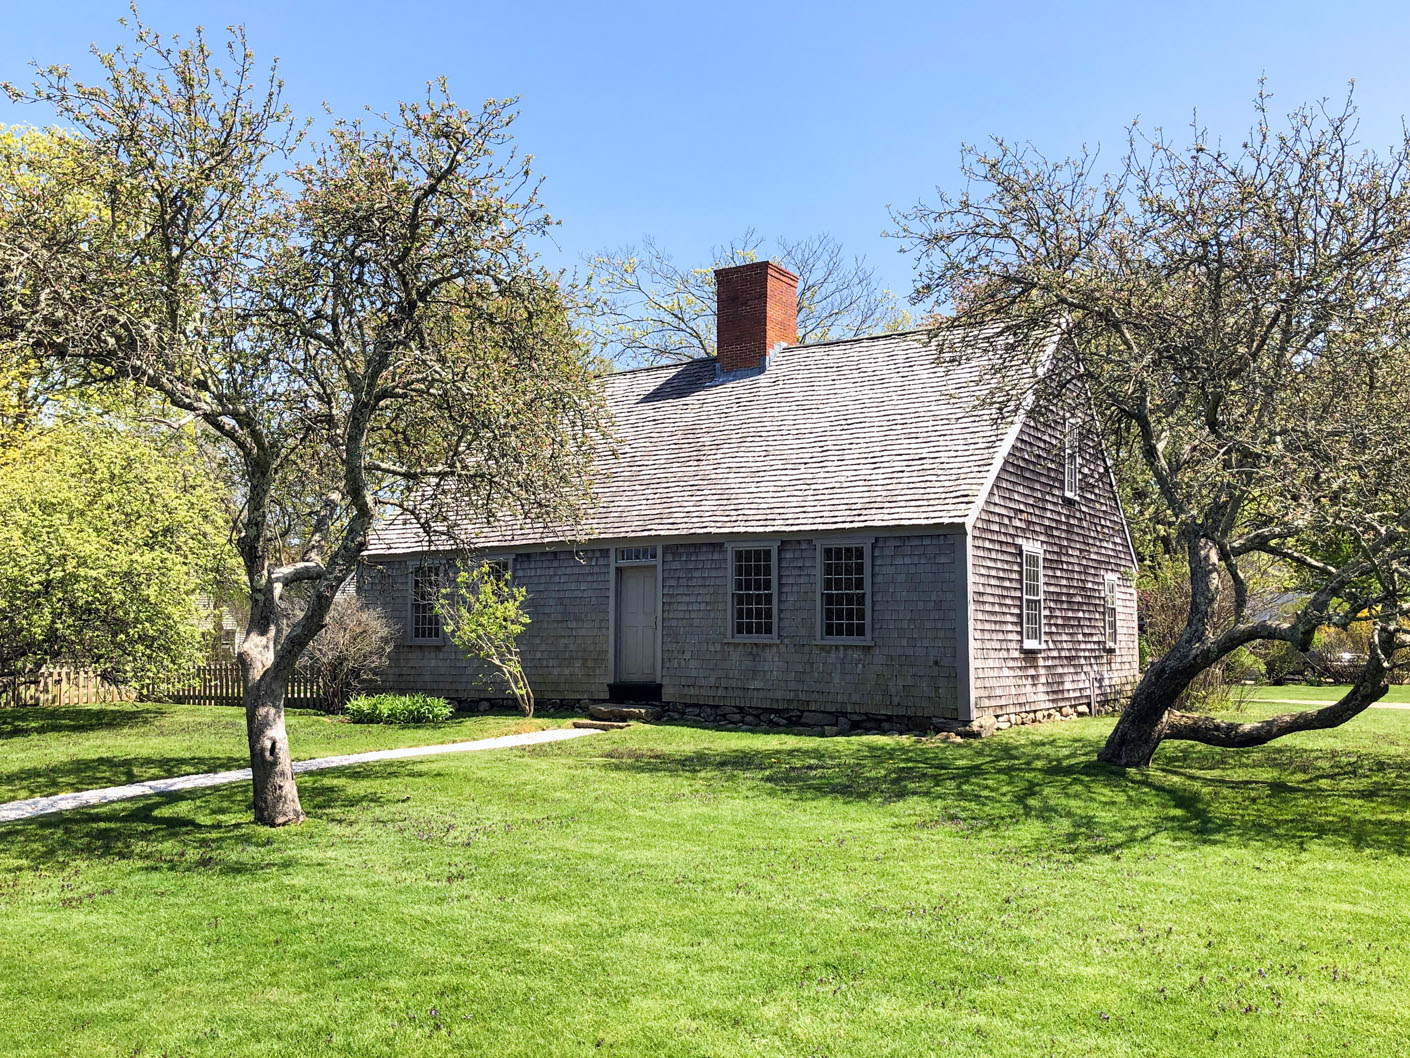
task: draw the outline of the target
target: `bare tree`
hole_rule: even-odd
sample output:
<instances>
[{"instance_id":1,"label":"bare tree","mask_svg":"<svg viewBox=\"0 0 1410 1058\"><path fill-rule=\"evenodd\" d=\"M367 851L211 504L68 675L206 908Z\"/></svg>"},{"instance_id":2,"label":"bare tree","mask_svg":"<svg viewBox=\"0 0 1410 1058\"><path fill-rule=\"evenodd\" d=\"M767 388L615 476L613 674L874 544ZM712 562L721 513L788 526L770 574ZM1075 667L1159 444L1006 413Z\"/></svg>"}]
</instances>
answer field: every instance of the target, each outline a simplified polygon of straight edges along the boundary
<instances>
[{"instance_id":1,"label":"bare tree","mask_svg":"<svg viewBox=\"0 0 1410 1058\"><path fill-rule=\"evenodd\" d=\"M385 669L397 640L398 627L385 612L368 605L356 597L344 595L335 600L325 619L324 626L309 644L303 661L319 679L327 710L341 713L349 699L379 677Z\"/></svg>"},{"instance_id":2,"label":"bare tree","mask_svg":"<svg viewBox=\"0 0 1410 1058\"><path fill-rule=\"evenodd\" d=\"M273 70L260 71L240 29L231 29L222 70L202 37L169 42L138 22L130 49L97 54L105 74L100 84L77 84L64 67L42 67L31 90L5 86L13 99L45 104L74 133L74 150L0 205L0 340L88 382L134 380L200 421L220 442L241 503L232 529L249 588L250 616L240 651L257 822L275 826L302 820L282 710L287 682L366 546L379 512L400 507L429 523L453 510L463 521L512 510L518 517L572 519L600 413L587 354L574 333L567 291L535 264L529 243L549 226L529 165L512 150L512 103L491 101L478 112L463 110L436 84L423 100L362 121L337 120L297 165L285 163L301 140ZM280 596L295 585L307 604L292 623L281 617Z\"/></svg>"},{"instance_id":3,"label":"bare tree","mask_svg":"<svg viewBox=\"0 0 1410 1058\"><path fill-rule=\"evenodd\" d=\"M595 341L619 362L672 362L716 355L716 303L714 269L760 260L765 241L751 228L739 238L713 249L709 265L697 268L682 267L649 236L640 245L589 257L589 288L597 294L590 319ZM798 276L798 330L800 342L816 342L903 329L910 326L910 316L893 293L884 289L864 257L847 255L838 241L824 233L798 241L778 238L772 258Z\"/></svg>"},{"instance_id":4,"label":"bare tree","mask_svg":"<svg viewBox=\"0 0 1410 1058\"><path fill-rule=\"evenodd\" d=\"M1186 145L1131 127L1126 157L1113 173L1099 175L1094 154L1056 163L998 140L988 152L967 147L964 174L973 189L899 215L900 233L920 255L916 300L954 309L936 334L982 322L1021 343L1064 327L1067 355L1046 373L1018 360L991 369L995 400L1028 403L1041 415L1074 373L1122 449L1139 461L1127 473L1147 485L1189 573L1189 605L1172 647L1151 661L1100 757L1116 765L1144 766L1163 739L1187 739L1227 747L1259 745L1288 733L1340 725L1384 695L1410 600L1410 350L1406 332L1410 271L1410 135L1383 156L1358 149L1353 104L1300 107L1277 130L1261 89L1251 132L1229 148L1195 125ZM1174 703L1200 674L1249 643L1283 641L1305 651L1320 625L1345 626L1369 615L1374 624L1368 663L1350 692L1335 705L1242 724L1180 712ZM1290 615L1270 615L1249 604L1249 571L1276 564L1305 601Z\"/></svg>"}]
</instances>

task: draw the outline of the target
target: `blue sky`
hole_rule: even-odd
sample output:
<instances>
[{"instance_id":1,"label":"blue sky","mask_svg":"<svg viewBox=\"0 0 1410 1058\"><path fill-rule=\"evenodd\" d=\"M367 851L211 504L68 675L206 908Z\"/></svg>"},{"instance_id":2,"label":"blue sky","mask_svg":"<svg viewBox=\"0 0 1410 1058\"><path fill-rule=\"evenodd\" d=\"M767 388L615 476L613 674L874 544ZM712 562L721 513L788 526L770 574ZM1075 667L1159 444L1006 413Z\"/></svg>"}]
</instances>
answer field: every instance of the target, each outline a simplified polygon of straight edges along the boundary
<instances>
[{"instance_id":1,"label":"blue sky","mask_svg":"<svg viewBox=\"0 0 1410 1058\"><path fill-rule=\"evenodd\" d=\"M997 133L1058 156L1097 143L1114 155L1130 117L1172 128L1186 124L1194 107L1209 127L1235 137L1246 127L1258 76L1265 73L1279 105L1341 94L1355 77L1365 143L1382 148L1397 136L1410 102L1410 5L1399 3L1008 3L704 3L594 4L365 2L158 2L147 0L142 16L164 32L243 21L258 55L279 57L291 102L307 112L325 100L338 112L387 108L442 73L462 103L511 94L523 98L518 137L546 178L545 201L563 223L546 257L570 265L582 254L653 235L685 264L704 259L710 246L752 226L764 233L801 237L825 230L872 260L893 289L909 289L911 265L881 233L888 225L887 204L905 206L957 182L958 145ZM68 0L12 6L0 44L0 78L22 80L29 59L69 62L84 70L87 44L118 42L124 0ZM42 120L40 113L2 105L0 121Z\"/></svg>"}]
</instances>

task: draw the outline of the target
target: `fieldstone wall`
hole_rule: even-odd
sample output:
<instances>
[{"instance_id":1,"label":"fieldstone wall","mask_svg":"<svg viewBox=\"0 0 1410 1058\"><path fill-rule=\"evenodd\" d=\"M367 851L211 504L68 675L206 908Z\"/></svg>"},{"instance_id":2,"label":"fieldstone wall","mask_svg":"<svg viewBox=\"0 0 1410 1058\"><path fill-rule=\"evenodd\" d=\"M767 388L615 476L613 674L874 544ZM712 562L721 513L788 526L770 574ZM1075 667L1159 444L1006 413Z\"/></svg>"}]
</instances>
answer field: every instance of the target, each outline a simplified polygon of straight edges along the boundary
<instances>
[{"instance_id":1,"label":"fieldstone wall","mask_svg":"<svg viewBox=\"0 0 1410 1058\"><path fill-rule=\"evenodd\" d=\"M1092 715L1089 706L1066 706L1056 709L982 716L967 724L946 716L898 716L884 713L842 712L824 709L767 709L668 702L643 702L630 705L630 711L645 711L659 721L716 726L731 730L783 730L829 736L853 734L930 735L947 733L981 738L1012 727L1067 720ZM607 703L594 699L571 699L538 701L539 709L549 712L565 712L587 715ZM459 709L483 712L513 710L511 699L480 699L457 702Z\"/></svg>"}]
</instances>

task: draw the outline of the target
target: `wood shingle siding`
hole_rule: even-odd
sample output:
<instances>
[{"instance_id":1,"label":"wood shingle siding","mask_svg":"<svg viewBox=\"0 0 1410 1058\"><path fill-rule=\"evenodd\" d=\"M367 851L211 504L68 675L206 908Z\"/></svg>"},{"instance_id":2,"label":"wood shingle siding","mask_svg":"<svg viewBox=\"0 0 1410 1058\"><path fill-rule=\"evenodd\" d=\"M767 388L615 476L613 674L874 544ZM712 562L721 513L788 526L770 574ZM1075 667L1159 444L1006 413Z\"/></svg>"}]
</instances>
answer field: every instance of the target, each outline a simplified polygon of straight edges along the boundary
<instances>
[{"instance_id":1,"label":"wood shingle siding","mask_svg":"<svg viewBox=\"0 0 1410 1058\"><path fill-rule=\"evenodd\" d=\"M1080 491L1076 501L1064 499L1063 422L1032 418L1023 423L975 520L970 538L973 639L973 690L976 713L1006 713L1110 703L1129 690L1137 675L1137 622L1133 559L1105 457L1091 425L1080 431ZM1022 557L1024 545L1039 545L1043 553L1043 649L1025 651L1022 642ZM1117 651L1106 650L1104 627L1104 577L1119 573Z\"/></svg>"},{"instance_id":2,"label":"wood shingle siding","mask_svg":"<svg viewBox=\"0 0 1410 1058\"><path fill-rule=\"evenodd\" d=\"M668 701L759 709L810 708L932 717L957 715L957 621L962 589L955 534L866 537L872 541L871 644L817 642L817 538L778 540L776 642L730 642L728 636L728 541L661 545L663 696ZM539 698L606 699L610 672L609 612L612 569L609 549L515 553L513 581L528 590L527 609L532 620L521 641L526 672ZM381 684L390 689L418 690L458 698L493 697L479 666L452 646L415 644L402 637ZM364 598L404 624L413 561L389 560L364 568L360 589Z\"/></svg>"},{"instance_id":3,"label":"wood shingle siding","mask_svg":"<svg viewBox=\"0 0 1410 1058\"><path fill-rule=\"evenodd\" d=\"M953 534L872 537L871 644L819 643L817 624L817 538L781 540L778 547L777 642L731 642L728 638L728 553L725 541L670 545L663 548L663 697L669 701L763 709L805 708L925 716L956 716L956 616L961 594Z\"/></svg>"},{"instance_id":4,"label":"wood shingle siding","mask_svg":"<svg viewBox=\"0 0 1410 1058\"><path fill-rule=\"evenodd\" d=\"M608 675L608 616L610 581L610 550L589 549L580 551L526 552L515 554L511 573L515 584L528 590L531 623L520 638L521 649L536 695L544 699L605 698ZM483 666L465 657L453 644L412 644L403 634L380 684L387 689L414 690L461 699L499 696L502 692L488 678ZM399 629L404 629L409 611L410 572L416 560L393 560L364 565L359 578L359 595L389 615Z\"/></svg>"},{"instance_id":5,"label":"wood shingle siding","mask_svg":"<svg viewBox=\"0 0 1410 1058\"><path fill-rule=\"evenodd\" d=\"M527 675L540 699L603 699L610 693L653 695L735 719L744 713L826 729L829 715L904 718L907 731L988 715L1069 713L1115 702L1137 678L1135 563L1089 403L1077 395L1049 418L1027 417L1011 405L996 413L986 366L997 361L1058 364L1056 336L1043 349L1009 350L989 331L952 335L970 353L961 364L941 363L923 333L889 335L778 349L756 371L723 377L711 359L618 373L601 380L615 436L600 452L592 502L583 522L572 527L533 525L509 517L437 528L429 539L415 523L395 519L377 529L360 591L405 624L411 564L444 547L465 546L496 556L514 553L513 578L528 591L529 626L520 641ZM401 643L386 676L386 685L468 699L491 696L478 666L449 645ZM730 545L767 548L773 575L772 632L738 640L729 633ZM655 564L657 600L649 600L645 571L632 572L622 638L625 675L614 673L614 555L621 546L635 562ZM1042 550L1042 637L1024 650L1022 570L1024 546ZM825 541L865 543L861 564L856 549L833 551L832 629L852 638L822 641L818 571ZM1117 650L1106 649L1105 577L1119 575ZM1075 462L1065 459L1068 430L1075 423ZM865 608L856 605L859 579L868 585Z\"/></svg>"}]
</instances>

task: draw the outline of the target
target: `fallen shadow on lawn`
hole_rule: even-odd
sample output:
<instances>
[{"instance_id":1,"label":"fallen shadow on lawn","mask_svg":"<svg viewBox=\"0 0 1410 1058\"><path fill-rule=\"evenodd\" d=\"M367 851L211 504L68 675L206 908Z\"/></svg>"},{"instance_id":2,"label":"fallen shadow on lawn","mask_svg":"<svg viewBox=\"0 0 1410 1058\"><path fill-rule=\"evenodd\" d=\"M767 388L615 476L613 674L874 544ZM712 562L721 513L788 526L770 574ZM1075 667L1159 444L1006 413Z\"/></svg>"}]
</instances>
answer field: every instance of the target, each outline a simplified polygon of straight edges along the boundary
<instances>
[{"instance_id":1,"label":"fallen shadow on lawn","mask_svg":"<svg viewBox=\"0 0 1410 1058\"><path fill-rule=\"evenodd\" d=\"M116 704L104 707L89 706L79 707L37 707L29 706L0 708L0 740L48 734L66 735L139 726L151 723L161 714L162 710L143 705Z\"/></svg>"},{"instance_id":2,"label":"fallen shadow on lawn","mask_svg":"<svg viewBox=\"0 0 1410 1058\"><path fill-rule=\"evenodd\" d=\"M241 782L148 796L0 824L1 860L31 868L68 870L81 860L130 861L154 871L196 871L250 875L300 860L305 844L284 835L300 832L298 827L275 830L253 824L251 783ZM410 800L405 790L414 788L414 762L377 762L303 775L299 779L300 795L309 818L329 823L364 822L360 817Z\"/></svg>"},{"instance_id":3,"label":"fallen shadow on lawn","mask_svg":"<svg viewBox=\"0 0 1410 1058\"><path fill-rule=\"evenodd\" d=\"M663 811L684 792L759 799L761 812L873 803L922 840L927 832L959 833L991 842L997 853L1073 860L1149 852L1163 841L1178 846L1224 846L1242 853L1294 853L1305 845L1406 854L1410 819L1410 757L1402 747L1319 749L1287 745L1242 752L1183 745L1166 746L1150 769L1126 772L1096 763L1098 733L1019 734L957 745L896 738L822 738L700 734L693 745L658 741L645 731L603 744L588 740L538 749L602 767L607 788L614 773L661 780L658 789L633 787L632 798L660 801ZM132 860L151 870L250 872L277 868L308 853L299 830L273 832L250 823L250 787L244 782L36 818L0 827L1 861L61 869L82 858ZM444 821L460 822L453 799L417 797L420 761L360 765L301 776L300 791L314 826L364 828L370 825L413 838L436 841Z\"/></svg>"},{"instance_id":4,"label":"fallen shadow on lawn","mask_svg":"<svg viewBox=\"0 0 1410 1058\"><path fill-rule=\"evenodd\" d=\"M6 768L0 780L0 801L14 801L175 777L236 769L249 766L248 757L224 755L140 756L130 754L119 757L99 757L60 761L23 768Z\"/></svg>"},{"instance_id":5,"label":"fallen shadow on lawn","mask_svg":"<svg viewBox=\"0 0 1410 1058\"><path fill-rule=\"evenodd\" d=\"M957 745L916 740L863 738L798 739L765 747L668 751L614 747L604 754L613 767L637 773L693 777L709 785L812 801L903 803L907 827L982 833L1010 848L1069 857L1108 855L1136 848L1158 836L1176 844L1297 849L1310 843L1410 854L1410 757L1399 749L1326 752L1298 747L1272 747L1244 752L1167 744L1149 769L1125 771L1096 762L1099 736L1026 737L1019 735Z\"/></svg>"}]
</instances>

